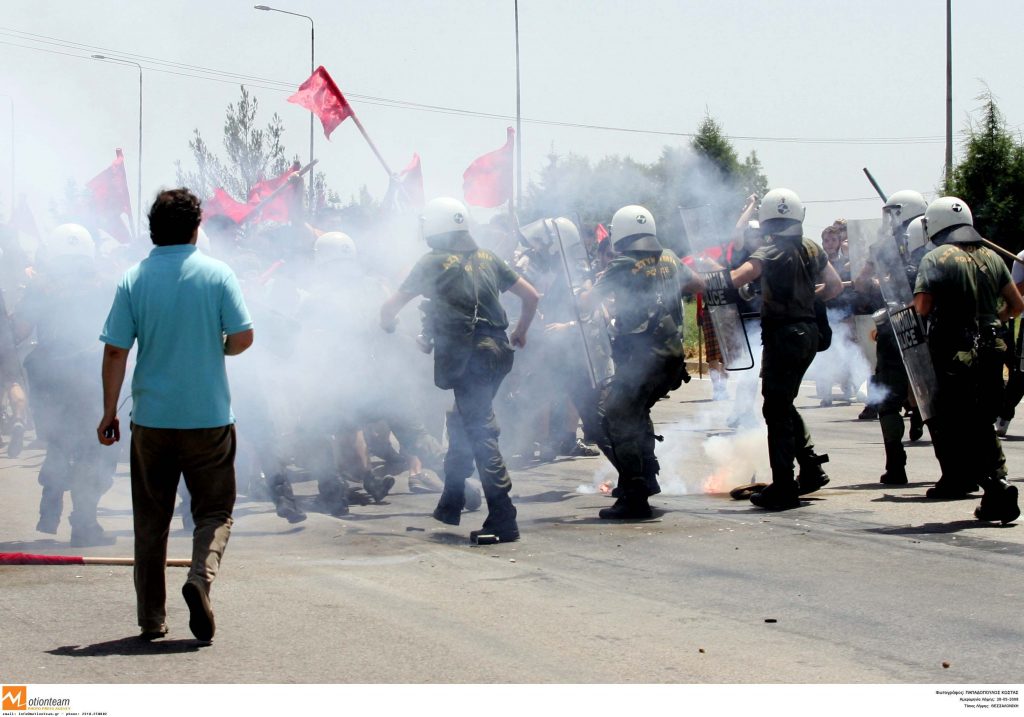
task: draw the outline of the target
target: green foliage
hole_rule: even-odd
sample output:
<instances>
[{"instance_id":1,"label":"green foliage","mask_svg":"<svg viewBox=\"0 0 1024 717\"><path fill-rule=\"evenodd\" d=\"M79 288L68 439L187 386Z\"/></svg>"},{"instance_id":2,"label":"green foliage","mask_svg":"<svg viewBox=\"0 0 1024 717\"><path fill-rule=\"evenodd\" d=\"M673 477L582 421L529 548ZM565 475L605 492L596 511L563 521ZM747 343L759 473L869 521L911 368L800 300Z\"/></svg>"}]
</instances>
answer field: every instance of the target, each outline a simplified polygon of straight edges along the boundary
<instances>
[{"instance_id":1,"label":"green foliage","mask_svg":"<svg viewBox=\"0 0 1024 717\"><path fill-rule=\"evenodd\" d=\"M587 233L598 223L608 223L613 213L626 204L640 204L653 211L662 243L684 253L689 253L688 243L700 248L727 240L747 196L754 192L764 194L768 183L757 155L753 152L741 163L721 128L711 117L705 117L689 147L665 146L656 162L647 165L628 157L610 155L596 162L574 154L559 155L552 150L537 180L530 182L524 197L520 221L526 223L542 217L559 216L578 217ZM687 237L680 215L681 208L698 210L709 219L700 237Z\"/></svg>"},{"instance_id":2,"label":"green foliage","mask_svg":"<svg viewBox=\"0 0 1024 717\"><path fill-rule=\"evenodd\" d=\"M214 152L196 128L189 143L196 169L186 171L179 160L176 164L178 183L191 189L203 198L211 197L215 189L222 188L238 200L245 201L254 185L265 179L277 176L286 171L290 164L283 141L284 127L280 116L274 113L266 127L259 127L257 117L260 102L243 85L238 103L229 103L226 111L223 132L224 160ZM328 187L323 173L313 172L314 196L320 205L332 205L337 203L337 195ZM292 160L300 161L296 154Z\"/></svg>"},{"instance_id":3,"label":"green foliage","mask_svg":"<svg viewBox=\"0 0 1024 717\"><path fill-rule=\"evenodd\" d=\"M991 93L986 90L978 99L982 101L980 121L969 124L964 157L953 169L951 186L945 188L945 193L960 197L971 207L975 226L982 235L1015 253L1024 248L1024 143L1007 129L1004 117Z\"/></svg>"}]
</instances>

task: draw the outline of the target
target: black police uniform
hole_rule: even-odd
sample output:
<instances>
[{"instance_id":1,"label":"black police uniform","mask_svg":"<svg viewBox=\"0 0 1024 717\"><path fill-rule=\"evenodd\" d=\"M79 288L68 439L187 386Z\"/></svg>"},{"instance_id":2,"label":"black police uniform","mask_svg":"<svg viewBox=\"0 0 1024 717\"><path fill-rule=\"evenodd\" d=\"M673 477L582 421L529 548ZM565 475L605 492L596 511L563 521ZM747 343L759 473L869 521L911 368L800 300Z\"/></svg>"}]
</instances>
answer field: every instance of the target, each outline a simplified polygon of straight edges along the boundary
<instances>
[{"instance_id":1,"label":"black police uniform","mask_svg":"<svg viewBox=\"0 0 1024 717\"><path fill-rule=\"evenodd\" d=\"M923 257L914 293L928 293L933 300L929 320L928 343L937 378L936 415L929 422L934 442L942 445L948 463L956 472L952 475L943 474L942 481L960 481L960 488L977 478L986 492L976 514L979 519L1010 521L1018 517L1017 488L1006 483L1006 460L993 426L1001 407L1002 367L1007 346L999 335L998 302L1002 291L1012 280L1004 262L993 252L977 243L963 240L978 236L971 227L959 227L935 238L941 244Z\"/></svg>"},{"instance_id":2,"label":"black police uniform","mask_svg":"<svg viewBox=\"0 0 1024 717\"><path fill-rule=\"evenodd\" d=\"M465 503L465 482L473 473L475 462L489 510L481 532L496 535L503 543L518 539L517 512L510 499L511 481L498 443L499 429L493 410L493 400L502 381L512 368L514 356L506 332L509 322L500 302L500 294L513 286L519 279L519 275L491 251L478 248L468 234L457 233L451 249L435 249L420 259L400 287L400 292L414 296L423 295L431 302L424 319L426 329L434 338L434 381L439 388L453 390L456 403L447 421L449 448L444 460L445 487L434 514L435 519L457 526Z\"/></svg>"},{"instance_id":3,"label":"black police uniform","mask_svg":"<svg viewBox=\"0 0 1024 717\"><path fill-rule=\"evenodd\" d=\"M37 344L25 361L31 407L39 437L46 441L47 452L38 477L42 490L38 531L55 534L62 516L64 492L70 491L73 507L70 517L72 546L110 545L114 539L106 535L97 521L97 508L100 497L111 487L118 453L104 450L94 437L95 396L100 395L100 378L96 369L101 360L102 346L95 338L94 327L101 324L110 301L110 291L100 282L90 261L72 257L57 257L28 287L15 313L17 321L35 327Z\"/></svg>"},{"instance_id":4,"label":"black police uniform","mask_svg":"<svg viewBox=\"0 0 1024 717\"><path fill-rule=\"evenodd\" d=\"M798 504L798 495L816 490L829 480L819 466L823 459L814 453L811 437L794 404L801 382L817 351L819 334L815 316L814 296L815 288L828 264L827 256L816 243L807 238L772 237L766 245L757 249L750 258L761 263L762 313L762 378L763 414L767 427L772 484L750 498L757 505L770 508L792 507ZM794 458L800 464L799 485L794 476Z\"/></svg>"},{"instance_id":5,"label":"black police uniform","mask_svg":"<svg viewBox=\"0 0 1024 717\"><path fill-rule=\"evenodd\" d=\"M658 491L656 478L659 468L655 453L655 437L650 412L655 403L687 380L681 335L683 320L681 300L682 287L697 279L671 250L649 251L627 250L611 261L593 288L598 297L614 296L612 353L615 369L613 378L602 394L600 408L613 464L618 473L616 505L599 513L604 518L641 518L650 516L648 496Z\"/></svg>"}]
</instances>

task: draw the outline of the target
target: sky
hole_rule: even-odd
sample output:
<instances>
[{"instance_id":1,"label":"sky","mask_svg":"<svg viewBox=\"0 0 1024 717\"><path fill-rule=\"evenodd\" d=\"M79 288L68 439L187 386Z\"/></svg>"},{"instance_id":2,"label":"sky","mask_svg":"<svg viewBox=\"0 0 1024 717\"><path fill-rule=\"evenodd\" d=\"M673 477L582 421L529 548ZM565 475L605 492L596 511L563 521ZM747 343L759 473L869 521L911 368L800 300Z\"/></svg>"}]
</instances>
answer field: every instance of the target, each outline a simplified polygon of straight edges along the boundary
<instances>
[{"instance_id":1,"label":"sky","mask_svg":"<svg viewBox=\"0 0 1024 717\"><path fill-rule=\"evenodd\" d=\"M611 130L524 121L521 135L524 181L534 179L551 151L600 158L613 153L653 162L664 147L684 144L708 112L723 126L741 157L756 149L772 186L791 187L808 203L806 234L816 237L834 218L875 218L880 207L860 168L869 167L887 193L914 188L931 197L942 177L945 127L945 4L943 0L790 0L785 3L730 1L519 0L522 114L525 120L620 128ZM310 23L305 18L255 10L247 1L4 0L0 28L0 215L7 215L13 194L24 195L42 226L53 226L48 209L71 179L81 185L112 162L115 148L124 148L129 187L136 202L139 84L137 67L89 59L93 53L128 59L143 66L143 207L160 187L175 186L175 159L192 166L187 142L197 127L214 150L220 150L225 108L239 97L240 73L259 102L263 122L276 111L284 121L286 150L308 160L310 114L285 99L310 73ZM513 117L516 111L514 0L376 0L372 2L281 0L274 7L311 16L316 26L315 61L328 69L392 168L402 169L415 151L421 155L427 196L461 196L462 172L475 157L502 146L510 119L411 108L403 102ZM1019 80L1024 3L1007 0L953 0L953 106L956 157L962 153L962 134L987 85L1013 129L1024 126L1024 87ZM314 151L331 187L347 198L365 185L376 198L384 195L388 177L350 121L326 140L317 122Z\"/></svg>"}]
</instances>

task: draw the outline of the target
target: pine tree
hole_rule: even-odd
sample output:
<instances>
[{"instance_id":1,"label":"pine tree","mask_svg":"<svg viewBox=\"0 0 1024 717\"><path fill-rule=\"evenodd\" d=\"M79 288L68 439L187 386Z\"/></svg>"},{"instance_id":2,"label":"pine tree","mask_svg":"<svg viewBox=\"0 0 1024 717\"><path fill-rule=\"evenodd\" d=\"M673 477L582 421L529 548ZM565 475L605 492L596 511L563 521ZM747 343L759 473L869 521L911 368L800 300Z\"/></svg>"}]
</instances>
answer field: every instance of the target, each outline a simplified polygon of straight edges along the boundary
<instances>
[{"instance_id":1,"label":"pine tree","mask_svg":"<svg viewBox=\"0 0 1024 717\"><path fill-rule=\"evenodd\" d=\"M971 208L975 226L982 235L1015 253L1024 248L1024 143L1007 129L1004 117L990 91L986 90L978 99L982 101L980 122L969 124L964 157L953 169L951 184L944 193L962 198Z\"/></svg>"}]
</instances>

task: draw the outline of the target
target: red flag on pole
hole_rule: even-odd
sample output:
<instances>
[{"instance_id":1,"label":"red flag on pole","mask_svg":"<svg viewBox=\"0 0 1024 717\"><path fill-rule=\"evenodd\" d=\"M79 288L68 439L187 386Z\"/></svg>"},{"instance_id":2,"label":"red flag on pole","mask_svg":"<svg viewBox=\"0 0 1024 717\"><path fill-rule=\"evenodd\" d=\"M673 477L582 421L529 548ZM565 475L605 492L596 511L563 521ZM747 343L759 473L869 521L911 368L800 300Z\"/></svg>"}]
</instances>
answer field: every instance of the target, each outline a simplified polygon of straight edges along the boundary
<instances>
[{"instance_id":1,"label":"red flag on pole","mask_svg":"<svg viewBox=\"0 0 1024 717\"><path fill-rule=\"evenodd\" d=\"M314 72L287 101L301 106L311 111L321 120L325 134L328 139L335 128L346 119L354 114L350 106L324 67L320 66Z\"/></svg>"},{"instance_id":2,"label":"red flag on pole","mask_svg":"<svg viewBox=\"0 0 1024 717\"><path fill-rule=\"evenodd\" d=\"M410 207L418 208L422 208L425 200L420 158L418 154L414 153L411 162L399 173L399 179Z\"/></svg>"},{"instance_id":3,"label":"red flag on pole","mask_svg":"<svg viewBox=\"0 0 1024 717\"><path fill-rule=\"evenodd\" d=\"M243 222L252 210L251 206L237 201L222 188L216 188L213 197L203 202L202 209L204 222L214 216L225 216L239 224Z\"/></svg>"},{"instance_id":4,"label":"red flag on pole","mask_svg":"<svg viewBox=\"0 0 1024 717\"><path fill-rule=\"evenodd\" d=\"M507 141L503 147L475 159L464 173L464 195L467 202L471 205L490 208L499 206L512 198L513 175L512 173L515 130L510 126L507 130Z\"/></svg>"},{"instance_id":5,"label":"red flag on pole","mask_svg":"<svg viewBox=\"0 0 1024 717\"><path fill-rule=\"evenodd\" d=\"M301 196L302 186L301 182L296 181L292 187L285 188L261 208L258 219L264 221L285 223L289 221L297 196ZM290 181L300 167L296 164L277 177L261 181L252 187L250 191L247 204L252 211L258 204L280 187Z\"/></svg>"},{"instance_id":6,"label":"red flag on pole","mask_svg":"<svg viewBox=\"0 0 1024 717\"><path fill-rule=\"evenodd\" d=\"M106 169L89 181L86 185L93 195L93 209L100 227L122 243L130 243L132 237L128 227L132 213L122 151L119 147L114 162ZM127 220L121 218L126 214Z\"/></svg>"},{"instance_id":7,"label":"red flag on pole","mask_svg":"<svg viewBox=\"0 0 1024 717\"><path fill-rule=\"evenodd\" d=\"M599 245L603 242L609 237L609 233L603 224L599 223L595 229L595 244Z\"/></svg>"}]
</instances>

